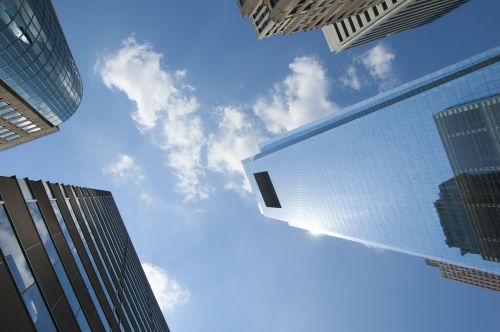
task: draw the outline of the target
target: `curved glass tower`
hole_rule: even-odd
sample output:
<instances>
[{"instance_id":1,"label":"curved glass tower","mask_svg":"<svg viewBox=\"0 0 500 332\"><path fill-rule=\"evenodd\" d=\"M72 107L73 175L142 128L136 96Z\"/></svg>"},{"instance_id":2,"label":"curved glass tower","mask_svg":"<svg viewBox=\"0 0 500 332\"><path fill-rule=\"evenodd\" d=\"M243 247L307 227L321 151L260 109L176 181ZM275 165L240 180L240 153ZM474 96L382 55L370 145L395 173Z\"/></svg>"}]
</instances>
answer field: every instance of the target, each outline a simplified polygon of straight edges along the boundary
<instances>
[{"instance_id":1,"label":"curved glass tower","mask_svg":"<svg viewBox=\"0 0 500 332\"><path fill-rule=\"evenodd\" d=\"M1 82L0 99L0 150L7 148L7 142L11 142L10 146L56 131L58 125L69 118L77 109L81 100L83 87L81 78L50 0L0 0L0 78Z\"/></svg>"}]
</instances>

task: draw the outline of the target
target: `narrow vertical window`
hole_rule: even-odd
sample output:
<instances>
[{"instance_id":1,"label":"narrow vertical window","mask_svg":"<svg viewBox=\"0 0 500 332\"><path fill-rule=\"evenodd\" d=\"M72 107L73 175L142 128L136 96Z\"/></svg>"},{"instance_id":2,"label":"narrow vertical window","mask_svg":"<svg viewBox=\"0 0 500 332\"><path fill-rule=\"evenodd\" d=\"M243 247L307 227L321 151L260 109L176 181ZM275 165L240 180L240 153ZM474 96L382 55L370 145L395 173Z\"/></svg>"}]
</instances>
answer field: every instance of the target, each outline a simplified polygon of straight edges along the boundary
<instances>
[{"instance_id":1,"label":"narrow vertical window","mask_svg":"<svg viewBox=\"0 0 500 332\"><path fill-rule=\"evenodd\" d=\"M268 172L260 172L258 173L254 173L254 176L262 196L265 204L268 207L277 208L281 208L281 205L269 175Z\"/></svg>"}]
</instances>

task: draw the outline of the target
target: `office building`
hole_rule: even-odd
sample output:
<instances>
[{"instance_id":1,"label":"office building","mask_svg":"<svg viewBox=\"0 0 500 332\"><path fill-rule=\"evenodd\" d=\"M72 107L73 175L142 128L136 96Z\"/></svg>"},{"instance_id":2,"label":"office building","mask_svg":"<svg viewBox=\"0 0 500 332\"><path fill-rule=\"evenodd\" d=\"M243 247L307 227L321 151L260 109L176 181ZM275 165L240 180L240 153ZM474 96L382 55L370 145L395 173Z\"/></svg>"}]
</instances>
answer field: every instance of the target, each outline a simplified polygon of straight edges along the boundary
<instances>
[{"instance_id":1,"label":"office building","mask_svg":"<svg viewBox=\"0 0 500 332\"><path fill-rule=\"evenodd\" d=\"M479 254L479 250L478 243L461 197L455 178L452 178L439 185L439 199L434 203L445 237L447 246L452 247L459 248L462 255L470 253Z\"/></svg>"},{"instance_id":2,"label":"office building","mask_svg":"<svg viewBox=\"0 0 500 332\"><path fill-rule=\"evenodd\" d=\"M496 291L500 291L500 276L493 274L476 270L455 265L432 260L430 259L426 259L426 265L436 267L440 270L442 276L445 278L480 287Z\"/></svg>"},{"instance_id":3,"label":"office building","mask_svg":"<svg viewBox=\"0 0 500 332\"><path fill-rule=\"evenodd\" d=\"M58 131L58 126L75 112L80 103L82 95L82 81L50 0L0 0L0 151Z\"/></svg>"},{"instance_id":4,"label":"office building","mask_svg":"<svg viewBox=\"0 0 500 332\"><path fill-rule=\"evenodd\" d=\"M324 26L350 16L355 15L383 0L352 0L348 1L336 0L236 0L242 15L252 21L252 25L257 34L257 39L262 39L276 34L289 35L296 32L303 31L307 31Z\"/></svg>"},{"instance_id":5,"label":"office building","mask_svg":"<svg viewBox=\"0 0 500 332\"><path fill-rule=\"evenodd\" d=\"M500 189L497 173L500 169L500 146L498 138L500 125L500 46L349 107L325 118L275 137L260 145L260 153L242 162L259 207L265 216L286 222L291 226L358 242L368 245L414 255L493 274L500 275L497 245L500 241ZM451 179L455 182L455 193L451 194L444 184ZM447 223L463 230L442 230ZM460 201L450 205L451 199Z\"/></svg>"},{"instance_id":6,"label":"office building","mask_svg":"<svg viewBox=\"0 0 500 332\"><path fill-rule=\"evenodd\" d=\"M0 288L1 294L0 299L2 331L170 331L166 323L141 266L141 264L110 192L11 177L0 177Z\"/></svg>"},{"instance_id":7,"label":"office building","mask_svg":"<svg viewBox=\"0 0 500 332\"><path fill-rule=\"evenodd\" d=\"M468 1L469 0L384 0L372 6L361 12L343 18L323 27L323 32L329 47L332 52L337 52L351 48L372 41L410 29L432 22Z\"/></svg>"}]
</instances>

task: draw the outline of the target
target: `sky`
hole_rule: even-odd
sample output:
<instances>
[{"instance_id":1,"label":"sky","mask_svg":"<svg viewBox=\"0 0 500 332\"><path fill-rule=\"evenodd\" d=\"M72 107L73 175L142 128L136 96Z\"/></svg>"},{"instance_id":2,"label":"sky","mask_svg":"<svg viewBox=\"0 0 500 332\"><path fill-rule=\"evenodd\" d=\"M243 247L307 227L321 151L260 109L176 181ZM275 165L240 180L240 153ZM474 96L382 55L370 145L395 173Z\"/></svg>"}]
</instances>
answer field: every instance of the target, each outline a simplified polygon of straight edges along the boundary
<instances>
[{"instance_id":1,"label":"sky","mask_svg":"<svg viewBox=\"0 0 500 332\"><path fill-rule=\"evenodd\" d=\"M321 117L498 45L500 1L474 0L433 23L340 53L331 54L320 30L258 41L249 21L242 17L234 0L176 1L142 0L72 1L52 0L84 82L83 101L74 116L60 126L60 132L0 153L0 173L111 191L172 332L215 331L498 331L499 294L442 278L437 270L426 266L422 258L367 247L353 242L314 234L262 217L250 193L239 161L258 152L258 142Z\"/></svg>"}]
</instances>

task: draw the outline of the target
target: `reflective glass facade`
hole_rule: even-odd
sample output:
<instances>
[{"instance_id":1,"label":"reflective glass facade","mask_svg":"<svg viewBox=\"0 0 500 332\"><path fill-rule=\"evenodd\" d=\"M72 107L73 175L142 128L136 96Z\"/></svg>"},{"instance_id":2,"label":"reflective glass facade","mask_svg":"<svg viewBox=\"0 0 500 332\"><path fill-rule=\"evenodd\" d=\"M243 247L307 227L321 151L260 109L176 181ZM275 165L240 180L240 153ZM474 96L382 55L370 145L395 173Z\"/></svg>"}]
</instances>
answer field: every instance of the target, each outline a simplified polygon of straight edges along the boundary
<instances>
[{"instance_id":1,"label":"reflective glass facade","mask_svg":"<svg viewBox=\"0 0 500 332\"><path fill-rule=\"evenodd\" d=\"M82 81L50 0L2 0L0 4L0 79L20 96L48 121L55 127L66 120L76 111L82 96Z\"/></svg>"},{"instance_id":2,"label":"reflective glass facade","mask_svg":"<svg viewBox=\"0 0 500 332\"><path fill-rule=\"evenodd\" d=\"M288 222L292 226L452 264L500 275L499 253L500 233L500 142L499 138L500 118L500 46L483 53L350 107L337 114L276 137L261 145L261 152L243 163L259 207L265 216ZM254 174L268 172L272 189L279 200L281 208L267 205L263 197L270 194L260 191Z\"/></svg>"},{"instance_id":3,"label":"reflective glass facade","mask_svg":"<svg viewBox=\"0 0 500 332\"><path fill-rule=\"evenodd\" d=\"M170 331L150 287L111 194L105 191L61 185L38 181L19 180L14 177L0 177L0 289L3 293L0 297L0 307L10 309L2 326L23 326L22 331Z\"/></svg>"}]
</instances>

